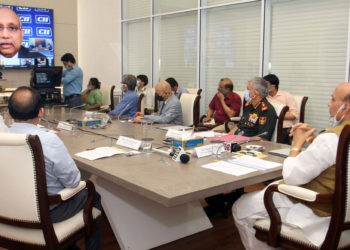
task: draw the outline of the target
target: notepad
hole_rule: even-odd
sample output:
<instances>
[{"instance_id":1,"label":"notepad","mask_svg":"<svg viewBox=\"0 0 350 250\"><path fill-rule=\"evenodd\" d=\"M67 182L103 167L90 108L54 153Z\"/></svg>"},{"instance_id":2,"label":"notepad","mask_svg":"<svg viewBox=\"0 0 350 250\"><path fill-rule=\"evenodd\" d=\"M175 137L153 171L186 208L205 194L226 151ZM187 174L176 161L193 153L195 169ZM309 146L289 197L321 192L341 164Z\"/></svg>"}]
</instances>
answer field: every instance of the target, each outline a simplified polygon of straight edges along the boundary
<instances>
[{"instance_id":1,"label":"notepad","mask_svg":"<svg viewBox=\"0 0 350 250\"><path fill-rule=\"evenodd\" d=\"M203 165L201 167L217 171L232 175L239 176L243 175L256 171L255 169L250 168L242 166L225 161L220 161L212 163Z\"/></svg>"}]
</instances>

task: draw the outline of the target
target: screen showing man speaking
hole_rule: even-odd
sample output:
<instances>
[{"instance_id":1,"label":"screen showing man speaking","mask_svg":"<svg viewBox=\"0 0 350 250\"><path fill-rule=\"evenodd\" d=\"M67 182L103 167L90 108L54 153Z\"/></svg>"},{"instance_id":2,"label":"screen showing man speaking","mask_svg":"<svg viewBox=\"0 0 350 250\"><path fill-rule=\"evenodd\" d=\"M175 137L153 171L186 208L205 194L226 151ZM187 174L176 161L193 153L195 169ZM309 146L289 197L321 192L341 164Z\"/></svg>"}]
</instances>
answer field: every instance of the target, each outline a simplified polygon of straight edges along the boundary
<instances>
[{"instance_id":1,"label":"screen showing man speaking","mask_svg":"<svg viewBox=\"0 0 350 250\"><path fill-rule=\"evenodd\" d=\"M0 67L33 67L39 62L46 61L49 67L53 65L54 53L53 22L53 9L44 9L25 7L16 6L0 5Z\"/></svg>"}]
</instances>

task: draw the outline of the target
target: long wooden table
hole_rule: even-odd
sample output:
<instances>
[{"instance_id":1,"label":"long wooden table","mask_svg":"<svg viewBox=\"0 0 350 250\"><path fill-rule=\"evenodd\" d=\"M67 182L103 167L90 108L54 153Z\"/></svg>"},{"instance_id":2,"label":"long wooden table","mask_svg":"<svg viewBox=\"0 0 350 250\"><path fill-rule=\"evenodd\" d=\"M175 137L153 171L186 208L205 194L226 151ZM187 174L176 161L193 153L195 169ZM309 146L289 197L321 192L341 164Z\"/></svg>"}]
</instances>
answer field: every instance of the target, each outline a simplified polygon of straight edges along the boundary
<instances>
[{"instance_id":1,"label":"long wooden table","mask_svg":"<svg viewBox=\"0 0 350 250\"><path fill-rule=\"evenodd\" d=\"M118 135L131 136L140 140L143 136L141 124L126 123L115 121L105 129L97 130L89 129L79 130L78 136L74 136L68 131L60 131L58 136L62 139L79 168L96 176L96 187L102 198L103 206L118 241L122 249L149 249L204 230L212 226L201 206L199 200L206 197L279 177L281 176L281 167L264 171L256 171L243 176L235 176L203 168L201 166L214 160L211 156L198 159L193 156L188 164L176 163L169 157L156 153L135 155L130 157L122 155L91 161L75 156L75 154L88 148L115 145ZM71 118L82 119L83 111L72 110L70 114L63 108L57 108L47 115L46 119L51 120L55 117L60 120ZM149 137L154 138L154 146L161 146L166 131L157 129L155 125L147 131ZM265 152L274 149L284 148L289 146L268 142L259 141L250 143L265 146ZM278 162L283 162L284 158L268 155L266 159ZM167 163L161 162L162 157Z\"/></svg>"}]
</instances>

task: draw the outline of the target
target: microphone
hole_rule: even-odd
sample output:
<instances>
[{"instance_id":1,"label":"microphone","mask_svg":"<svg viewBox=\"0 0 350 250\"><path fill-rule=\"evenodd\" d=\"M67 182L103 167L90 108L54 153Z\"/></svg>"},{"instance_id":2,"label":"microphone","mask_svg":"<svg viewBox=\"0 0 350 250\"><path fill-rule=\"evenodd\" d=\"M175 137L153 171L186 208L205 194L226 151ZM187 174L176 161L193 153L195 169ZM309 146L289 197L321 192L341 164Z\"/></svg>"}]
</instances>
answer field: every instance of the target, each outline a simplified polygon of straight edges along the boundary
<instances>
[{"instance_id":1,"label":"microphone","mask_svg":"<svg viewBox=\"0 0 350 250\"><path fill-rule=\"evenodd\" d=\"M65 121L70 122L75 122L78 120L74 119L71 118L72 110L75 109L85 106L85 104L80 104L82 105L75 106L70 108L69 115L70 118Z\"/></svg>"},{"instance_id":2,"label":"microphone","mask_svg":"<svg viewBox=\"0 0 350 250\"><path fill-rule=\"evenodd\" d=\"M151 149L155 152L156 152L167 155L172 157L172 161L173 160L176 162L186 163L189 162L190 158L190 156L186 154L184 150L181 148L177 148L170 152L169 152L154 148Z\"/></svg>"},{"instance_id":3,"label":"microphone","mask_svg":"<svg viewBox=\"0 0 350 250\"><path fill-rule=\"evenodd\" d=\"M85 106L85 104L80 104L82 105L75 106L70 108L70 114L72 110L75 109Z\"/></svg>"},{"instance_id":4,"label":"microphone","mask_svg":"<svg viewBox=\"0 0 350 250\"><path fill-rule=\"evenodd\" d=\"M245 143L247 143L253 141L259 141L262 139L253 140L255 139L250 138L249 139L238 144L240 144L241 145ZM269 133L266 131L264 132L259 134L254 137L259 137L267 135Z\"/></svg>"},{"instance_id":5,"label":"microphone","mask_svg":"<svg viewBox=\"0 0 350 250\"><path fill-rule=\"evenodd\" d=\"M53 109L56 107L66 107L69 105L67 104L56 104L58 105L53 105L52 108Z\"/></svg>"}]
</instances>

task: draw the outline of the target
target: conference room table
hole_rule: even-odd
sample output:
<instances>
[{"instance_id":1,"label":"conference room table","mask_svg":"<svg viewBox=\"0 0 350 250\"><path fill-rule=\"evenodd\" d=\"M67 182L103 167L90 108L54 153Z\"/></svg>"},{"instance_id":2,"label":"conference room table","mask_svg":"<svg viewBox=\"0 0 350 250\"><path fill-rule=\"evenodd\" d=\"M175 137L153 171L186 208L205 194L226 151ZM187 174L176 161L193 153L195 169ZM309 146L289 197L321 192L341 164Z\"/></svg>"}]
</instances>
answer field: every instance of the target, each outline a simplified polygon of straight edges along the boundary
<instances>
[{"instance_id":1,"label":"conference room table","mask_svg":"<svg viewBox=\"0 0 350 250\"><path fill-rule=\"evenodd\" d=\"M155 152L133 155L123 154L91 161L77 156L75 154L91 148L106 146L115 146L117 140L120 135L140 140L145 136L145 129L142 124L114 120L104 129L93 129L89 128L79 129L75 135L70 131L61 130L57 134L62 140L80 169L94 175L96 188L102 198L102 202L105 212L120 246L123 249L149 249L213 227L201 206L200 199L280 177L282 167L262 171L258 170L242 176L231 175L201 167L202 165L214 162L214 158L210 156L199 158L191 156L190 161L186 164L173 161L170 157ZM65 121L69 119L83 119L84 111L67 109L58 107L45 112L45 118L41 124L49 127L57 126L52 121ZM147 137L153 138L153 147L164 147L163 141L166 131L158 128L164 125L153 124L146 127ZM255 141L244 144L263 145L267 160L282 163L284 158L267 154L269 150L285 148L290 146L264 141Z\"/></svg>"}]
</instances>

